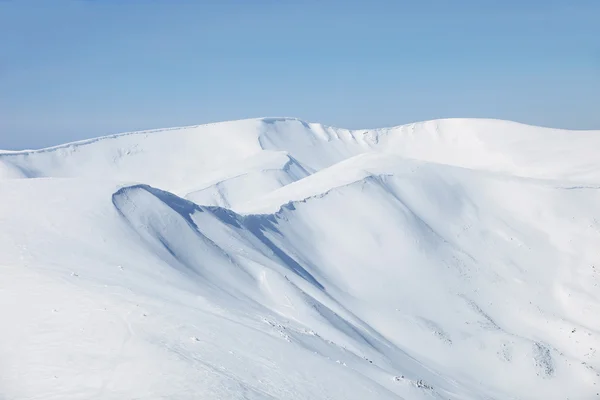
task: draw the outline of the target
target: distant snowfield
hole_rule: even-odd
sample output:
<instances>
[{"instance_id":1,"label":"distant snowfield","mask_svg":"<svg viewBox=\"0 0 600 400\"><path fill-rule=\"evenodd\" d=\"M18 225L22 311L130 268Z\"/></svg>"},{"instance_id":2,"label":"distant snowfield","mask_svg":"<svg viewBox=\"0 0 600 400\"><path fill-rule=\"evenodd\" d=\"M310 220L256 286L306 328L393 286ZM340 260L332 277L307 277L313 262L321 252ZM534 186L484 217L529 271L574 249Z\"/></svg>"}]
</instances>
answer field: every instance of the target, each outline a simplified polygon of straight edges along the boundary
<instances>
[{"instance_id":1,"label":"distant snowfield","mask_svg":"<svg viewBox=\"0 0 600 400\"><path fill-rule=\"evenodd\" d=\"M338 129L289 118L266 118L110 136L41 150L0 153L0 399L446 399L591 399L600 397L600 131L563 131L494 120L439 120L375 130Z\"/></svg>"}]
</instances>

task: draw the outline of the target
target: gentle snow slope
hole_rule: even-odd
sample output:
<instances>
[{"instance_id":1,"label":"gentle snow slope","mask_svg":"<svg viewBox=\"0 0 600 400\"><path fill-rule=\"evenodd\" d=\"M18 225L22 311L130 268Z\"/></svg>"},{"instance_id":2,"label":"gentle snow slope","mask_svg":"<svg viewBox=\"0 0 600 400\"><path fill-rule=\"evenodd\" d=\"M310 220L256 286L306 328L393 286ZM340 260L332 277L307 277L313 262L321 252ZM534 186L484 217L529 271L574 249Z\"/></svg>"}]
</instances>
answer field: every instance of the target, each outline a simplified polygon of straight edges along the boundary
<instances>
[{"instance_id":1,"label":"gentle snow slope","mask_svg":"<svg viewBox=\"0 0 600 400\"><path fill-rule=\"evenodd\" d=\"M0 399L88 399L159 398L190 399L588 399L600 397L600 287L600 157L600 132L568 132L489 120L440 120L370 131L350 131L284 118L251 120L113 136L36 151L0 153L0 316Z\"/></svg>"}]
</instances>

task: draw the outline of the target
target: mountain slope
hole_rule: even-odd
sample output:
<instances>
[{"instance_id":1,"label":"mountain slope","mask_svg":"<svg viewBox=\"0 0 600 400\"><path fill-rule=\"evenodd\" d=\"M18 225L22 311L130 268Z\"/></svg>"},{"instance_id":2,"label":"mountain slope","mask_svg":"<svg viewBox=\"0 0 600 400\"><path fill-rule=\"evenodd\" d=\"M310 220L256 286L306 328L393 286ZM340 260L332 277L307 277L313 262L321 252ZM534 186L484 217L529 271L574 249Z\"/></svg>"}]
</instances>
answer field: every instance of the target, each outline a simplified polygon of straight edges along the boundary
<instances>
[{"instance_id":1,"label":"mountain slope","mask_svg":"<svg viewBox=\"0 0 600 400\"><path fill-rule=\"evenodd\" d=\"M183 196L210 188L218 194L218 184L248 173L262 189L257 194L262 194L356 155L375 151L394 154L408 158L524 177L567 180L584 184L600 182L596 150L600 144L598 131L568 131L534 127L505 121L452 119L431 121L375 130L349 130L330 127L289 118L264 118L152 131L136 132L83 141L41 150L14 152L0 152L0 178L70 177L91 178L108 178L119 181L150 184ZM220 202L212 195L215 206L229 203L226 195ZM201 196L202 200L211 199L209 195ZM290 162L295 171L290 171Z\"/></svg>"},{"instance_id":2,"label":"mountain slope","mask_svg":"<svg viewBox=\"0 0 600 400\"><path fill-rule=\"evenodd\" d=\"M600 133L551 130L492 120L443 120L370 131L350 131L289 119L259 119L109 137L37 151L0 153L0 315L4 316L0 339L0 397L11 399L155 398L276 399L508 399L595 399L599 390L600 284L600 162L592 150L600 144Z\"/></svg>"}]
</instances>

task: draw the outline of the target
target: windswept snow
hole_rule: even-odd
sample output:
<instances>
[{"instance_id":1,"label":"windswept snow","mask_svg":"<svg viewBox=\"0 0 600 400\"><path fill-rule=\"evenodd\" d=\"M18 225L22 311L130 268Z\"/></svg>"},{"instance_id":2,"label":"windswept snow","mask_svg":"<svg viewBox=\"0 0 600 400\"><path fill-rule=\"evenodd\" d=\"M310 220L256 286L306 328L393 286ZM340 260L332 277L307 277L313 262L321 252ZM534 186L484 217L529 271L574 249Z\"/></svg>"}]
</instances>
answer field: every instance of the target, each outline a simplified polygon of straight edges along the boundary
<instances>
[{"instance_id":1,"label":"windswept snow","mask_svg":"<svg viewBox=\"0 0 600 400\"><path fill-rule=\"evenodd\" d=\"M449 399L600 399L600 156L600 131L563 131L492 120L437 120L378 130L344 130L287 118L267 118L119 135L33 151L0 152L0 311L0 398L13 399Z\"/></svg>"}]
</instances>

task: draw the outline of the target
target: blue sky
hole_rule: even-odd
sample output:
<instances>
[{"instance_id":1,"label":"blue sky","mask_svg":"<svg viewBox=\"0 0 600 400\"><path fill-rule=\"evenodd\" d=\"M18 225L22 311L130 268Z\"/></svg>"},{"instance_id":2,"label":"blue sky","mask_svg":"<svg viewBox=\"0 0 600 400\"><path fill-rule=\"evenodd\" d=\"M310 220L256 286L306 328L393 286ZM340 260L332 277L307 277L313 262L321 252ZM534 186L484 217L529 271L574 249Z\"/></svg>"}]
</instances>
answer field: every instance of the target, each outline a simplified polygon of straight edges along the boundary
<instances>
[{"instance_id":1,"label":"blue sky","mask_svg":"<svg viewBox=\"0 0 600 400\"><path fill-rule=\"evenodd\" d=\"M405 1L223 0L219 1L133 0L42 1L0 0L0 149L34 148L124 131L184 125L261 116L292 116L331 125L352 128L380 127L444 117L485 117L507 119L547 126L580 129L600 129L600 0L422 0Z\"/></svg>"}]
</instances>

